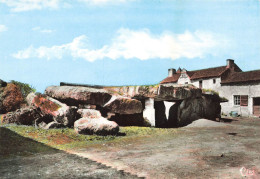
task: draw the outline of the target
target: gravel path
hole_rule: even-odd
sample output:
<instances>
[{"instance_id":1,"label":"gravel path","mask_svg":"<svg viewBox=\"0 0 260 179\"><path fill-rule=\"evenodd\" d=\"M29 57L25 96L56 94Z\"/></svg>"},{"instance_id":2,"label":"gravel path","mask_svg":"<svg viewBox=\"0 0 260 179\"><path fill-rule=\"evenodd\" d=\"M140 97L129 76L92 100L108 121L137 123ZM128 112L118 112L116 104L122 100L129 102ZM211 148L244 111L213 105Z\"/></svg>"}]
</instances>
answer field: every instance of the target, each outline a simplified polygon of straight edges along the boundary
<instances>
[{"instance_id":1,"label":"gravel path","mask_svg":"<svg viewBox=\"0 0 260 179\"><path fill-rule=\"evenodd\" d=\"M197 120L186 126L184 127L187 128L206 127L219 127L228 126L228 124L224 123L222 123L218 122L205 119L200 119L198 120Z\"/></svg>"}]
</instances>

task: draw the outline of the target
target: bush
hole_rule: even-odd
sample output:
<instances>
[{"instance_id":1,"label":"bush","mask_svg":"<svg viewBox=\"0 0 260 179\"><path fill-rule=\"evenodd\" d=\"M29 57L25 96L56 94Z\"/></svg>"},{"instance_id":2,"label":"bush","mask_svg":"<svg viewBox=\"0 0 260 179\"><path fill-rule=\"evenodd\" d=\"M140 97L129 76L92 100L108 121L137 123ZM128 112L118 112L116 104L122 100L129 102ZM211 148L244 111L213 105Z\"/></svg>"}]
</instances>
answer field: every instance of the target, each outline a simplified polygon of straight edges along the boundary
<instances>
[{"instance_id":1,"label":"bush","mask_svg":"<svg viewBox=\"0 0 260 179\"><path fill-rule=\"evenodd\" d=\"M36 92L36 89L31 86L28 84L12 80L11 83L12 83L18 86L23 96L23 98L26 98L28 94L32 92Z\"/></svg>"},{"instance_id":2,"label":"bush","mask_svg":"<svg viewBox=\"0 0 260 179\"><path fill-rule=\"evenodd\" d=\"M17 109L20 107L24 100L23 96L22 95L21 91L17 85L10 83L8 83L6 87L2 88L0 91L0 113L4 113L16 110Z\"/></svg>"}]
</instances>

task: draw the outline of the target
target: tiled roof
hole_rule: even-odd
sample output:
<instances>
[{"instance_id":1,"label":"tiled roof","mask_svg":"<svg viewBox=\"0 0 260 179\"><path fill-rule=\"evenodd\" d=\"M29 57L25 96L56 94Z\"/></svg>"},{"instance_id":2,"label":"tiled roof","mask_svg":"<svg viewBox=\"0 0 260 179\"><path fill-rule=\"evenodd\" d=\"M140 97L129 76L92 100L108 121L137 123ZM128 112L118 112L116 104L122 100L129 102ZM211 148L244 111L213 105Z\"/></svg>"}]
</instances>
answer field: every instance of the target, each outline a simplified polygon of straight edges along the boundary
<instances>
[{"instance_id":1,"label":"tiled roof","mask_svg":"<svg viewBox=\"0 0 260 179\"><path fill-rule=\"evenodd\" d=\"M188 76L193 80L195 79L208 78L213 77L217 77L221 75L221 74L227 70L226 66L220 66L222 67L218 67L205 69L193 71L187 71ZM178 69L177 73L172 76L173 77L168 77L164 79L164 80L160 82L161 84L166 83L173 83L177 82L179 78L181 73L180 73Z\"/></svg>"},{"instance_id":2,"label":"tiled roof","mask_svg":"<svg viewBox=\"0 0 260 179\"><path fill-rule=\"evenodd\" d=\"M223 84L234 83L249 82L260 81L260 70L254 70L256 71L240 72L235 73L230 76L225 80L221 82Z\"/></svg>"},{"instance_id":3,"label":"tiled roof","mask_svg":"<svg viewBox=\"0 0 260 179\"><path fill-rule=\"evenodd\" d=\"M176 73L178 74L174 74L172 77L168 77L161 81L160 84L167 83L173 83L177 82L181 74L180 73Z\"/></svg>"},{"instance_id":4,"label":"tiled roof","mask_svg":"<svg viewBox=\"0 0 260 179\"><path fill-rule=\"evenodd\" d=\"M222 67L218 67L205 69L193 71L188 72L189 77L190 75L191 80L198 79L206 78L215 77L221 76L221 74L225 72L227 70L226 66L220 66Z\"/></svg>"}]
</instances>

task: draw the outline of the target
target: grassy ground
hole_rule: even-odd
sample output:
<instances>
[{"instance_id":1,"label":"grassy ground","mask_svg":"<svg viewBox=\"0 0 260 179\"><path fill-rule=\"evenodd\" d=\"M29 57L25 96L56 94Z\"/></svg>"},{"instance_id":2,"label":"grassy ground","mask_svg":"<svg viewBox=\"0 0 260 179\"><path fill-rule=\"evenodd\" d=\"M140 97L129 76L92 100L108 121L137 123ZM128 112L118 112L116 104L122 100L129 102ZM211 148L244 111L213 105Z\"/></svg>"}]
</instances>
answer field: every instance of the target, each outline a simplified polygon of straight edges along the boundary
<instances>
[{"instance_id":1,"label":"grassy ground","mask_svg":"<svg viewBox=\"0 0 260 179\"><path fill-rule=\"evenodd\" d=\"M10 179L17 178L21 179L34 178L101 178L137 178L137 176L126 173L124 171L120 171L88 159L59 150L38 141L44 142L48 144L50 142L54 144L51 139L60 136L60 131L49 130L51 131L34 130L32 127L20 126L13 126L0 127L0 179ZM68 142L71 140L64 140L64 136L70 135L64 131L61 139ZM33 140L36 136L40 136L37 140ZM21 134L30 137L23 137ZM62 144L58 142L57 146ZM36 131L40 134L35 134ZM82 140L79 137L78 140Z\"/></svg>"},{"instance_id":2,"label":"grassy ground","mask_svg":"<svg viewBox=\"0 0 260 179\"><path fill-rule=\"evenodd\" d=\"M24 137L32 139L36 141L58 149L65 150L78 148L85 147L91 145L101 144L106 143L127 143L131 141L134 141L139 139L144 138L169 134L176 134L177 129L165 129L145 127L120 127L120 133L116 136L110 136L84 135L77 134L74 130L69 128L59 129L52 129L46 130L37 128L30 126L19 125L11 124L6 125L0 125L0 127L4 127ZM21 141L17 141L18 143Z\"/></svg>"}]
</instances>

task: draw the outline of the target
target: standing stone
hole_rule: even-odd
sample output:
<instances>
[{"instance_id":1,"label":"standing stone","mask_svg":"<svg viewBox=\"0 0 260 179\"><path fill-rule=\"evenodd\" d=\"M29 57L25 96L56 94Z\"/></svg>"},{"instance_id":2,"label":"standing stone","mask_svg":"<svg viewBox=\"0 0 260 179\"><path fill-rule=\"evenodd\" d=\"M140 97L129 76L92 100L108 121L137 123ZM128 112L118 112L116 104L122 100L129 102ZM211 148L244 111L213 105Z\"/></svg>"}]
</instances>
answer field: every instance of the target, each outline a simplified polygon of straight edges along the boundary
<instances>
[{"instance_id":1,"label":"standing stone","mask_svg":"<svg viewBox=\"0 0 260 179\"><path fill-rule=\"evenodd\" d=\"M196 98L190 98L183 100L179 107L178 112L178 125L180 126L184 126L189 124L196 120L203 118L213 120L215 120L220 117L221 109L220 103L220 99L218 95L203 95L202 97Z\"/></svg>"}]
</instances>

